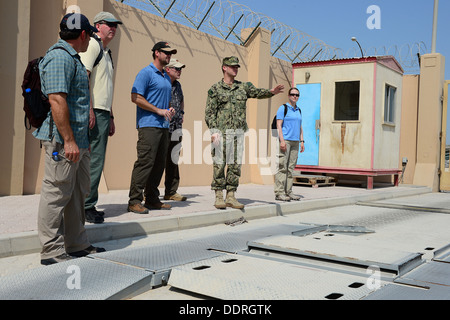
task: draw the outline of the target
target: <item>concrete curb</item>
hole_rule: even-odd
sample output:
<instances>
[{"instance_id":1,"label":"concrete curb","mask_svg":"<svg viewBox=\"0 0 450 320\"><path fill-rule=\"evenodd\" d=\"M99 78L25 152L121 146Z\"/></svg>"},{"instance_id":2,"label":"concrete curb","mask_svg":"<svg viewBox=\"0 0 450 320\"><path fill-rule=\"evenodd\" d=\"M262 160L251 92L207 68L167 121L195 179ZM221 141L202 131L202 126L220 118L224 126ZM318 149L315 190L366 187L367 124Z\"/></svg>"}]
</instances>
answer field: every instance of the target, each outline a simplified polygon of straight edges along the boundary
<instances>
[{"instance_id":1,"label":"concrete curb","mask_svg":"<svg viewBox=\"0 0 450 320\"><path fill-rule=\"evenodd\" d=\"M432 188L424 187L418 187L392 192L381 192L364 195L354 195L346 197L339 197L282 203L278 203L256 206L247 206L244 210L230 209L191 213L185 215L171 216L163 216L124 222L109 222L97 225L87 225L86 227L90 241L94 243L131 237L142 236L149 234L160 233L209 226L229 222L243 217L247 220L260 219L334 207L352 205L360 201L374 201L430 193ZM0 258L5 257L40 252L41 248L38 237L37 231L31 231L0 236Z\"/></svg>"}]
</instances>

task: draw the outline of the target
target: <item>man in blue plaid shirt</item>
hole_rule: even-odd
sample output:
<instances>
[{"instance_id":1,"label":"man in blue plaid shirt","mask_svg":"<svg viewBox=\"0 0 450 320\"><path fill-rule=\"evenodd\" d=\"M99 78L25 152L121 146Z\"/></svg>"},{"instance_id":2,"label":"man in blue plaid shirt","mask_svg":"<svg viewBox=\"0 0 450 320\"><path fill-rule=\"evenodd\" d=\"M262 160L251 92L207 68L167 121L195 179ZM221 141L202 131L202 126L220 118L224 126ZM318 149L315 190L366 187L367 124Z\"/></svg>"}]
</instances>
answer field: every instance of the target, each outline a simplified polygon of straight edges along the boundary
<instances>
[{"instance_id":1,"label":"man in blue plaid shirt","mask_svg":"<svg viewBox=\"0 0 450 320\"><path fill-rule=\"evenodd\" d=\"M88 128L90 101L89 84L87 71L81 62L78 53L87 50L92 33L97 31L84 15L74 13L65 15L60 24L60 40L48 50L46 55L39 66L43 94L49 97L51 109L43 125L32 134L40 140L45 149L45 171L41 191L41 196L38 211L38 234L42 246L41 257L41 264L48 265L87 255L91 253L105 251L103 248L95 248L89 242L85 228L84 204L86 195L89 191L90 185L89 168L90 164Z\"/></svg>"}]
</instances>

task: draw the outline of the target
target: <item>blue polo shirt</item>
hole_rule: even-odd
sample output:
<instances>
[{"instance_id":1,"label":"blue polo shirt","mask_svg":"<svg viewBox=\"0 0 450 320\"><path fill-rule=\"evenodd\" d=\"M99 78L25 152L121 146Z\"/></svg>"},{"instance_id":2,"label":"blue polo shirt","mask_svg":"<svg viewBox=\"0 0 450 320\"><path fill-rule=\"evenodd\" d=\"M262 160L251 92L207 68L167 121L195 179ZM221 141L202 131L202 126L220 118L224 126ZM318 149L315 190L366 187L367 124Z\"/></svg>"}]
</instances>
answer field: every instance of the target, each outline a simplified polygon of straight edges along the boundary
<instances>
[{"instance_id":1,"label":"blue polo shirt","mask_svg":"<svg viewBox=\"0 0 450 320\"><path fill-rule=\"evenodd\" d=\"M89 82L87 71L81 62L77 53L65 40L59 40L56 44L49 49L39 65L42 93L47 96L53 93L66 93L69 112L69 119L75 140L79 148L89 148L89 139L88 134L90 101ZM65 144L55 125L53 125L53 131L49 135L50 127L50 111L49 115L40 128L33 132L33 135L40 140L50 141L53 136L58 143ZM67 51L60 49L55 47L64 47Z\"/></svg>"},{"instance_id":2,"label":"blue polo shirt","mask_svg":"<svg viewBox=\"0 0 450 320\"><path fill-rule=\"evenodd\" d=\"M288 103L285 104L288 106L286 116L284 116L284 105L280 106L277 112L276 116L277 120L284 120L282 126L282 131L284 140L293 141L300 141L300 130L302 122L302 117L298 107L297 106L293 107Z\"/></svg>"},{"instance_id":3,"label":"blue polo shirt","mask_svg":"<svg viewBox=\"0 0 450 320\"><path fill-rule=\"evenodd\" d=\"M142 96L151 104L161 109L169 109L169 105L171 98L172 87L170 77L165 72L161 73L152 62L150 65L142 69L137 75L132 88L132 93L136 93ZM157 114L143 109L137 106L136 121L137 128L147 127L168 128L170 123L162 116L157 115Z\"/></svg>"}]
</instances>

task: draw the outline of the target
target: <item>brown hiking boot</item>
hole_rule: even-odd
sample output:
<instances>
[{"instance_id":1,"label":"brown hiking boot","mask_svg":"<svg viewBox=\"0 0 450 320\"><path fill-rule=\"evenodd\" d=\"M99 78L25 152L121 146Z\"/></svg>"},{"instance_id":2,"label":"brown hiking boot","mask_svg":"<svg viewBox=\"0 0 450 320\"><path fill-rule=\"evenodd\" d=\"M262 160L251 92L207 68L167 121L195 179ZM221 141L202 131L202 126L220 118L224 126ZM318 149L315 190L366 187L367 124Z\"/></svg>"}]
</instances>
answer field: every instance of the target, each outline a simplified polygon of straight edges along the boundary
<instances>
[{"instance_id":1,"label":"brown hiking boot","mask_svg":"<svg viewBox=\"0 0 450 320\"><path fill-rule=\"evenodd\" d=\"M214 206L218 209L226 209L226 205L223 198L223 191L221 190L215 190L215 202Z\"/></svg>"},{"instance_id":2,"label":"brown hiking boot","mask_svg":"<svg viewBox=\"0 0 450 320\"><path fill-rule=\"evenodd\" d=\"M177 193L176 193L172 195L166 195L164 196L164 200L183 201L186 201L187 199L187 197L185 196L183 196Z\"/></svg>"},{"instance_id":3,"label":"brown hiking boot","mask_svg":"<svg viewBox=\"0 0 450 320\"><path fill-rule=\"evenodd\" d=\"M231 207L237 209L243 209L244 207L244 205L238 202L235 197L234 195L234 191L227 191L226 201L226 205L227 207Z\"/></svg>"},{"instance_id":4,"label":"brown hiking boot","mask_svg":"<svg viewBox=\"0 0 450 320\"><path fill-rule=\"evenodd\" d=\"M164 209L162 210L167 210L171 209L171 205L165 203L159 202L153 203L149 203L145 202L144 207L149 209L150 210L159 210Z\"/></svg>"},{"instance_id":5,"label":"brown hiking boot","mask_svg":"<svg viewBox=\"0 0 450 320\"><path fill-rule=\"evenodd\" d=\"M138 204L132 204L134 205L129 204L127 209L130 213L131 212L139 214L147 214L149 213L148 209L144 207L141 203L136 203Z\"/></svg>"}]
</instances>

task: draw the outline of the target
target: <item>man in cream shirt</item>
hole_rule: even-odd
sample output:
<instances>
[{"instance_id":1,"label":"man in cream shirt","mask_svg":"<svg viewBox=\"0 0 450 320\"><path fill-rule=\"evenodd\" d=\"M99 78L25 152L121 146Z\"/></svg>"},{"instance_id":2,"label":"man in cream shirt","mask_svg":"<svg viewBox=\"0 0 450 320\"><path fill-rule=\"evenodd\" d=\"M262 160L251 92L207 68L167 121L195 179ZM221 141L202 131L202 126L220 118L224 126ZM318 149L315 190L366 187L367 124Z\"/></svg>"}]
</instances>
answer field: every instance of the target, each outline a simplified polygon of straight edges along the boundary
<instances>
[{"instance_id":1,"label":"man in cream shirt","mask_svg":"<svg viewBox=\"0 0 450 320\"><path fill-rule=\"evenodd\" d=\"M94 18L93 22L99 31L91 38L88 49L85 53L80 54L81 59L87 70L90 77L91 104L89 124L90 134L90 146L91 150L90 175L91 179L90 194L86 197L85 206L86 221L93 223L102 223L104 213L96 210L95 206L98 200L98 188L103 169L108 137L114 135L115 131L114 117L112 109L112 103L114 86L113 84L114 66L108 45L114 39L118 25L123 23L114 17L114 15L108 12L100 12Z\"/></svg>"}]
</instances>

